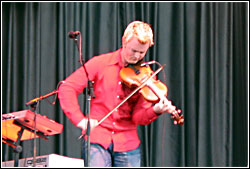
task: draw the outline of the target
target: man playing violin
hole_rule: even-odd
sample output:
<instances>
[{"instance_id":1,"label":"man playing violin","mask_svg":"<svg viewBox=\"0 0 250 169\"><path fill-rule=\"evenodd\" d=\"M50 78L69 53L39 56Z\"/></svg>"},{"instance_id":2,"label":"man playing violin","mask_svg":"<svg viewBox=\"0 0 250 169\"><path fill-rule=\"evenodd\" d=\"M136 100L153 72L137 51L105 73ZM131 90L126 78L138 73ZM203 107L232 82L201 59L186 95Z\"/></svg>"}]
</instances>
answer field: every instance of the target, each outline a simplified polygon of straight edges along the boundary
<instances>
[{"instance_id":1,"label":"man playing violin","mask_svg":"<svg viewBox=\"0 0 250 169\"><path fill-rule=\"evenodd\" d=\"M140 151L140 141L137 132L137 125L148 125L158 118L163 113L170 113L175 111L176 107L172 105L170 101L162 100L155 104L147 101L141 96L139 92L136 93L104 120L100 124L99 122L131 93L134 89L128 87L122 83L119 73L122 68L130 64L136 64L144 58L149 48L154 44L153 39L153 32L150 26L146 23L139 21L134 21L128 25L122 38L122 48L110 53L104 54L91 58L85 65L88 76L82 66L65 79L64 83L60 86L58 96L62 110L74 125L82 129L82 134L86 133L87 125L87 118L81 111L78 101L78 95L83 92L88 82L89 78L93 83L95 98L91 100L90 123L91 128L90 137L90 167L140 167L141 154ZM83 152L83 159L85 157Z\"/></svg>"}]
</instances>

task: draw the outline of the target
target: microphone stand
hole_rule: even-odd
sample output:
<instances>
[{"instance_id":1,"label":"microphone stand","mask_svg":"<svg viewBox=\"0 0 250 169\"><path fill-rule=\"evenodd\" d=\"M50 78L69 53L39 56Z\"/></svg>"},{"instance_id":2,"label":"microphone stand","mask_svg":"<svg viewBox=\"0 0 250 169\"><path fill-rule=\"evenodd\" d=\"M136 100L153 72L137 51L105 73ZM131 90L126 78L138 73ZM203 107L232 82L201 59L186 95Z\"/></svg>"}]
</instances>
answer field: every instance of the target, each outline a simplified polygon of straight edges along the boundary
<instances>
[{"instance_id":1,"label":"microphone stand","mask_svg":"<svg viewBox=\"0 0 250 169\"><path fill-rule=\"evenodd\" d=\"M36 101L31 104L30 105L32 109L33 107L34 111L34 133L33 148L33 167L36 167L36 156L37 152L36 143L36 135L37 131L35 130L37 130L36 123L37 111L40 101L38 101L40 100Z\"/></svg>"},{"instance_id":2,"label":"microphone stand","mask_svg":"<svg viewBox=\"0 0 250 169\"><path fill-rule=\"evenodd\" d=\"M74 41L76 44L79 52L80 58L80 60L79 60L86 74L88 80L87 89L87 97L86 101L87 105L86 108L87 114L87 129L85 134L87 137L87 148L84 153L85 153L84 167L85 166L87 166L88 168L90 161L90 127L91 129L90 122L90 113L91 97L95 98L95 94L94 93L92 81L89 80L89 78L88 73L84 64L84 61L82 55L82 37L80 32L79 31L80 37L80 42L78 45L77 40L75 37Z\"/></svg>"},{"instance_id":3,"label":"microphone stand","mask_svg":"<svg viewBox=\"0 0 250 169\"><path fill-rule=\"evenodd\" d=\"M59 92L56 90L53 91L47 94L36 98L31 100L25 104L28 106L29 105L30 107L34 109L34 138L33 142L34 140L33 145L33 167L36 167L36 153L37 155L36 140L37 130L36 123L37 111L39 104L41 100L53 95Z\"/></svg>"}]
</instances>

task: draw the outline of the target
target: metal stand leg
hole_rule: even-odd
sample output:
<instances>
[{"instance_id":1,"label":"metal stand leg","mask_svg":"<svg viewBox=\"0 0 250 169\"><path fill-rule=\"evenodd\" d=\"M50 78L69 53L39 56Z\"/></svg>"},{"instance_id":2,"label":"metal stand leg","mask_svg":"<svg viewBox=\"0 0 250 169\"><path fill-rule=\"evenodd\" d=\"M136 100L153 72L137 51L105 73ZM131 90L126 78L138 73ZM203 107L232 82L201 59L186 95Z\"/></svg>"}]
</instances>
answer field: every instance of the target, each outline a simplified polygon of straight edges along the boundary
<instances>
[{"instance_id":1,"label":"metal stand leg","mask_svg":"<svg viewBox=\"0 0 250 169\"><path fill-rule=\"evenodd\" d=\"M19 159L19 155L22 151L22 147L19 145L22 134L23 134L24 128L20 128L22 129L18 132L18 140L17 140L13 150L14 154L14 167L18 167Z\"/></svg>"}]
</instances>

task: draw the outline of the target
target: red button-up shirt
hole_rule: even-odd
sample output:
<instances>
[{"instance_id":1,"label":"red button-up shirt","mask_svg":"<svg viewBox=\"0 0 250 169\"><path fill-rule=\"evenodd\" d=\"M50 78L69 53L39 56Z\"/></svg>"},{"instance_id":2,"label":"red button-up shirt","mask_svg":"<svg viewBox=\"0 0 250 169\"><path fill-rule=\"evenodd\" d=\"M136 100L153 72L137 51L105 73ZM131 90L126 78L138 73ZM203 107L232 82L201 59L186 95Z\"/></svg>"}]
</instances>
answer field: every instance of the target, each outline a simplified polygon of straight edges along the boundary
<instances>
[{"instance_id":1,"label":"red button-up shirt","mask_svg":"<svg viewBox=\"0 0 250 169\"><path fill-rule=\"evenodd\" d=\"M152 107L152 103L148 102L137 92L116 111L115 111L99 125L95 129L91 130L90 137L90 142L99 144L107 149L112 141L113 145L113 150L116 152L122 152L132 150L138 147L140 143L137 133L137 125L146 125L157 119L158 115L155 114ZM120 102L134 90L125 86L121 81L119 73L123 66L121 60L121 48L119 50L109 53L93 57L85 65L90 80L94 82L93 86L95 95L96 97L91 100L91 105L90 118L95 119L99 121L115 108ZM85 73L83 67L80 67L66 79L59 89L58 98L59 98L61 107L66 115L75 126L84 118L86 118L81 111L78 101L78 95L83 92L84 89L87 85L87 78Z\"/></svg>"}]
</instances>

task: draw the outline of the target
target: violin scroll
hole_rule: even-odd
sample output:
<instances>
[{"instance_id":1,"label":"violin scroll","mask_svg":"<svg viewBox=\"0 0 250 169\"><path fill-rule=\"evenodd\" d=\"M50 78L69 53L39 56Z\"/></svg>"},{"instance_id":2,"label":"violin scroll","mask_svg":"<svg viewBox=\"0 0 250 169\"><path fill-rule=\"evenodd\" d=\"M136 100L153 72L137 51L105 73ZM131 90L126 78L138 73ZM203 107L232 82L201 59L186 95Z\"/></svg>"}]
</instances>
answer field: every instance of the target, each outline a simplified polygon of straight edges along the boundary
<instances>
[{"instance_id":1,"label":"violin scroll","mask_svg":"<svg viewBox=\"0 0 250 169\"><path fill-rule=\"evenodd\" d=\"M182 126L184 125L184 120L183 115L180 115L181 111L179 108L178 110L177 110L170 114L173 114L171 115L171 119L174 119L174 122L173 122L176 126L178 124Z\"/></svg>"}]
</instances>

